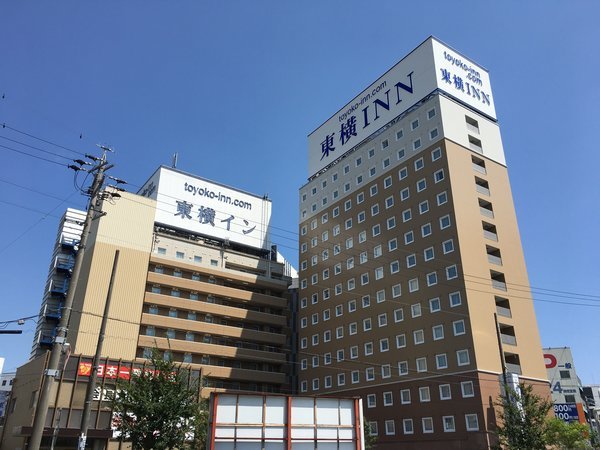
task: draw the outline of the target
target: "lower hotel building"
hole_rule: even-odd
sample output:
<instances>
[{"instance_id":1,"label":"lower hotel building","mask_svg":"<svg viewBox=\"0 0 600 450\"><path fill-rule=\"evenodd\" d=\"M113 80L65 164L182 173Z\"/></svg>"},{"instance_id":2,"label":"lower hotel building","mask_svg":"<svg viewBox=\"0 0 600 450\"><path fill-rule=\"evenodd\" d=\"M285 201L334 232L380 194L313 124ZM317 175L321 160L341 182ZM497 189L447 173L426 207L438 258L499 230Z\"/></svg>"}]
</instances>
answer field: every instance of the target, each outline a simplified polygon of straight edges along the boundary
<instances>
[{"instance_id":1,"label":"lower hotel building","mask_svg":"<svg viewBox=\"0 0 600 450\"><path fill-rule=\"evenodd\" d=\"M377 437L377 449L480 449L493 447L497 400L505 376L534 386L537 393L548 396L547 378L498 124L487 71L433 37L428 39L309 135L309 182L300 189L299 360L299 392L314 395L361 395L370 432Z\"/></svg>"},{"instance_id":2,"label":"lower hotel building","mask_svg":"<svg viewBox=\"0 0 600 450\"><path fill-rule=\"evenodd\" d=\"M105 392L113 389L117 378L127 378L146 363L153 349L158 349L159 355L189 367L193 378L202 378L200 395L206 396L212 391L234 391L289 393L292 385L291 346L290 287L295 271L278 253L269 236L271 201L170 168L160 167L137 194L107 190L100 208L104 214L93 222L74 301L67 339L71 355L61 371L51 398L43 444L48 446L55 426L58 439L56 448L74 448L79 430L86 388L95 352L116 249L120 251L109 311L97 391L94 400L89 440L94 448L119 448L119 442L112 440L110 403ZM31 433L37 398L48 357L41 340L36 336L32 360L18 370L2 438L2 449L25 448ZM50 318L43 307L39 321L56 320L56 308ZM51 327L45 327L45 336L52 335Z\"/></svg>"}]
</instances>

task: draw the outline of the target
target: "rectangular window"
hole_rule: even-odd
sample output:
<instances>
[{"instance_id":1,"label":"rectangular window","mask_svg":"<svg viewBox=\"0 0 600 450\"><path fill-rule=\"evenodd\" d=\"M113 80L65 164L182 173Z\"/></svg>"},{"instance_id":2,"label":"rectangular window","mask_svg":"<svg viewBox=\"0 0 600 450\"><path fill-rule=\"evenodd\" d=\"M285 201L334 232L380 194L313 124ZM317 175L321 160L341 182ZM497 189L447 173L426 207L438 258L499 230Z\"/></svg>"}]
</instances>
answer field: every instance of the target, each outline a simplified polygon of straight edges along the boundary
<instances>
[{"instance_id":1,"label":"rectangular window","mask_svg":"<svg viewBox=\"0 0 600 450\"><path fill-rule=\"evenodd\" d=\"M479 431L478 418L477 414L465 414L465 419L467 431Z\"/></svg>"},{"instance_id":2,"label":"rectangular window","mask_svg":"<svg viewBox=\"0 0 600 450\"><path fill-rule=\"evenodd\" d=\"M339 373L337 376L337 385L340 386L344 386L345 384L345 374L343 373Z\"/></svg>"},{"instance_id":3,"label":"rectangular window","mask_svg":"<svg viewBox=\"0 0 600 450\"><path fill-rule=\"evenodd\" d=\"M441 311L441 303L439 297L437 297L429 300L429 308L431 313L433 313Z\"/></svg>"},{"instance_id":4,"label":"rectangular window","mask_svg":"<svg viewBox=\"0 0 600 450\"><path fill-rule=\"evenodd\" d=\"M403 430L404 434L414 434L414 431L413 420L409 418L407 419L403 419Z\"/></svg>"},{"instance_id":5,"label":"rectangular window","mask_svg":"<svg viewBox=\"0 0 600 450\"><path fill-rule=\"evenodd\" d=\"M367 407L370 408L375 408L376 406L376 395L374 394L368 394L367 397Z\"/></svg>"},{"instance_id":6,"label":"rectangular window","mask_svg":"<svg viewBox=\"0 0 600 450\"><path fill-rule=\"evenodd\" d=\"M474 397L474 386L472 381L465 381L461 382L461 389L462 397L465 398Z\"/></svg>"},{"instance_id":7,"label":"rectangular window","mask_svg":"<svg viewBox=\"0 0 600 450\"><path fill-rule=\"evenodd\" d=\"M371 186L370 187L370 196L372 197L376 195L378 191L377 185L375 184Z\"/></svg>"},{"instance_id":8,"label":"rectangular window","mask_svg":"<svg viewBox=\"0 0 600 450\"><path fill-rule=\"evenodd\" d=\"M409 374L408 373L408 362L406 361L399 361L398 364L399 375L401 376Z\"/></svg>"},{"instance_id":9,"label":"rectangular window","mask_svg":"<svg viewBox=\"0 0 600 450\"><path fill-rule=\"evenodd\" d=\"M443 325L439 324L441 325L436 325L432 327L432 332L433 340L439 340L444 339L444 330Z\"/></svg>"},{"instance_id":10,"label":"rectangular window","mask_svg":"<svg viewBox=\"0 0 600 450\"><path fill-rule=\"evenodd\" d=\"M429 210L429 204L427 200L423 201L424 202L419 203L419 212L421 215L427 213Z\"/></svg>"},{"instance_id":11,"label":"rectangular window","mask_svg":"<svg viewBox=\"0 0 600 450\"><path fill-rule=\"evenodd\" d=\"M403 135L403 129L401 129L396 132L396 140L398 140L402 139Z\"/></svg>"},{"instance_id":12,"label":"rectangular window","mask_svg":"<svg viewBox=\"0 0 600 450\"><path fill-rule=\"evenodd\" d=\"M427 285L429 287L436 285L438 281L436 272L431 272L426 275Z\"/></svg>"},{"instance_id":13,"label":"rectangular window","mask_svg":"<svg viewBox=\"0 0 600 450\"><path fill-rule=\"evenodd\" d=\"M388 188L392 186L392 178L393 177L389 176L384 179L384 188Z\"/></svg>"},{"instance_id":14,"label":"rectangular window","mask_svg":"<svg viewBox=\"0 0 600 450\"><path fill-rule=\"evenodd\" d=\"M450 307L455 307L461 305L462 301L461 302L461 297L460 292L453 292L455 293L450 293L449 296Z\"/></svg>"},{"instance_id":15,"label":"rectangular window","mask_svg":"<svg viewBox=\"0 0 600 450\"><path fill-rule=\"evenodd\" d=\"M450 240L444 241L442 244L443 249L443 253L446 254L450 253L454 251L454 246L453 241L451 238Z\"/></svg>"},{"instance_id":16,"label":"rectangular window","mask_svg":"<svg viewBox=\"0 0 600 450\"><path fill-rule=\"evenodd\" d=\"M403 222L406 222L412 219L412 212L410 208L405 210L402 213L402 218Z\"/></svg>"},{"instance_id":17,"label":"rectangular window","mask_svg":"<svg viewBox=\"0 0 600 450\"><path fill-rule=\"evenodd\" d=\"M414 233L412 230L407 232L404 235L404 241L405 245L408 245L414 242Z\"/></svg>"},{"instance_id":18,"label":"rectangular window","mask_svg":"<svg viewBox=\"0 0 600 450\"><path fill-rule=\"evenodd\" d=\"M401 405L402 404L410 404L411 402L411 398L410 389L402 389L400 392Z\"/></svg>"},{"instance_id":19,"label":"rectangular window","mask_svg":"<svg viewBox=\"0 0 600 450\"><path fill-rule=\"evenodd\" d=\"M454 416L444 416L442 417L444 432L454 432L456 431L455 426Z\"/></svg>"},{"instance_id":20,"label":"rectangular window","mask_svg":"<svg viewBox=\"0 0 600 450\"><path fill-rule=\"evenodd\" d=\"M451 265L453 266L446 267L446 276L447 280L451 280L457 278L458 276L457 270L457 266L455 265Z\"/></svg>"},{"instance_id":21,"label":"rectangular window","mask_svg":"<svg viewBox=\"0 0 600 450\"><path fill-rule=\"evenodd\" d=\"M410 191L408 187L406 187L400 191L400 199L403 201L407 200L410 196Z\"/></svg>"},{"instance_id":22,"label":"rectangular window","mask_svg":"<svg viewBox=\"0 0 600 450\"><path fill-rule=\"evenodd\" d=\"M449 215L445 215L439 219L440 227L440 229L444 229L450 227L451 223Z\"/></svg>"},{"instance_id":23,"label":"rectangular window","mask_svg":"<svg viewBox=\"0 0 600 450\"><path fill-rule=\"evenodd\" d=\"M395 298L400 297L401 295L401 284L399 283L392 286L392 297Z\"/></svg>"},{"instance_id":24,"label":"rectangular window","mask_svg":"<svg viewBox=\"0 0 600 450\"><path fill-rule=\"evenodd\" d=\"M382 340L381 338L379 342L380 346L380 352L387 352L389 349L389 342L388 338L383 338Z\"/></svg>"},{"instance_id":25,"label":"rectangular window","mask_svg":"<svg viewBox=\"0 0 600 450\"><path fill-rule=\"evenodd\" d=\"M393 217L388 218L386 222L387 228L389 230L395 228L396 224L396 221L395 216L391 216Z\"/></svg>"},{"instance_id":26,"label":"rectangular window","mask_svg":"<svg viewBox=\"0 0 600 450\"><path fill-rule=\"evenodd\" d=\"M398 273L400 269L400 266L398 261L397 260L390 263L390 273L393 274Z\"/></svg>"},{"instance_id":27,"label":"rectangular window","mask_svg":"<svg viewBox=\"0 0 600 450\"><path fill-rule=\"evenodd\" d=\"M448 367L447 356L446 354L438 354L435 356L436 364L436 368L439 369L445 369Z\"/></svg>"},{"instance_id":28,"label":"rectangular window","mask_svg":"<svg viewBox=\"0 0 600 450\"><path fill-rule=\"evenodd\" d=\"M358 370L356 370L351 372L351 381L354 385L355 384L360 382L360 374Z\"/></svg>"},{"instance_id":29,"label":"rectangular window","mask_svg":"<svg viewBox=\"0 0 600 450\"><path fill-rule=\"evenodd\" d=\"M421 329L413 331L414 344L417 345L422 344L425 342L424 335L424 331Z\"/></svg>"},{"instance_id":30,"label":"rectangular window","mask_svg":"<svg viewBox=\"0 0 600 450\"><path fill-rule=\"evenodd\" d=\"M184 259L185 254L183 253L185 252L181 252L177 251L176 254L176 258L179 259Z\"/></svg>"},{"instance_id":31,"label":"rectangular window","mask_svg":"<svg viewBox=\"0 0 600 450\"><path fill-rule=\"evenodd\" d=\"M453 322L453 330L454 336L456 336L465 334L465 327L464 320L461 319Z\"/></svg>"},{"instance_id":32,"label":"rectangular window","mask_svg":"<svg viewBox=\"0 0 600 450\"><path fill-rule=\"evenodd\" d=\"M378 315L378 326L381 327L387 326L387 314L385 313L383 313Z\"/></svg>"},{"instance_id":33,"label":"rectangular window","mask_svg":"<svg viewBox=\"0 0 600 450\"><path fill-rule=\"evenodd\" d=\"M421 357L423 358L417 358L416 361L416 366L417 372L426 372L427 370L427 361L425 357Z\"/></svg>"},{"instance_id":34,"label":"rectangular window","mask_svg":"<svg viewBox=\"0 0 600 450\"><path fill-rule=\"evenodd\" d=\"M435 129L430 130L429 134L430 138L430 140L433 140L438 137L439 133L437 128L433 128Z\"/></svg>"},{"instance_id":35,"label":"rectangular window","mask_svg":"<svg viewBox=\"0 0 600 450\"><path fill-rule=\"evenodd\" d=\"M381 228L379 224L372 226L372 236L374 237L378 236L381 232Z\"/></svg>"},{"instance_id":36,"label":"rectangular window","mask_svg":"<svg viewBox=\"0 0 600 450\"><path fill-rule=\"evenodd\" d=\"M423 417L422 420L422 429L424 434L432 433L434 432L433 421L434 420L430 417Z\"/></svg>"},{"instance_id":37,"label":"rectangular window","mask_svg":"<svg viewBox=\"0 0 600 450\"><path fill-rule=\"evenodd\" d=\"M371 318L365 318L363 321L363 331L370 331L372 328Z\"/></svg>"},{"instance_id":38,"label":"rectangular window","mask_svg":"<svg viewBox=\"0 0 600 450\"><path fill-rule=\"evenodd\" d=\"M465 350L459 350L456 352L457 358L457 362L458 366L463 366L468 365L470 364L470 360L469 353L467 349L463 349Z\"/></svg>"},{"instance_id":39,"label":"rectangular window","mask_svg":"<svg viewBox=\"0 0 600 450\"><path fill-rule=\"evenodd\" d=\"M419 282L418 278L414 278L409 280L409 292L415 292L419 290Z\"/></svg>"},{"instance_id":40,"label":"rectangular window","mask_svg":"<svg viewBox=\"0 0 600 450\"><path fill-rule=\"evenodd\" d=\"M388 435L395 435L395 423L393 419L388 419L390 420L385 420L385 434Z\"/></svg>"},{"instance_id":41,"label":"rectangular window","mask_svg":"<svg viewBox=\"0 0 600 450\"><path fill-rule=\"evenodd\" d=\"M431 400L429 387L420 387L419 390L419 398L420 402L430 402Z\"/></svg>"},{"instance_id":42,"label":"rectangular window","mask_svg":"<svg viewBox=\"0 0 600 450\"><path fill-rule=\"evenodd\" d=\"M416 266L417 259L416 261L416 256L415 254L411 254L406 257L406 262L407 268L411 268L415 266Z\"/></svg>"},{"instance_id":43,"label":"rectangular window","mask_svg":"<svg viewBox=\"0 0 600 450\"><path fill-rule=\"evenodd\" d=\"M447 400L451 399L451 389L450 384L443 384L439 385L439 390L440 400Z\"/></svg>"},{"instance_id":44,"label":"rectangular window","mask_svg":"<svg viewBox=\"0 0 600 450\"><path fill-rule=\"evenodd\" d=\"M406 336L405 334L401 334L396 336L396 347L398 348L402 348L406 347Z\"/></svg>"},{"instance_id":45,"label":"rectangular window","mask_svg":"<svg viewBox=\"0 0 600 450\"><path fill-rule=\"evenodd\" d=\"M408 176L408 171L407 167L404 167L400 169L398 173L399 175L399 179L402 180Z\"/></svg>"},{"instance_id":46,"label":"rectangular window","mask_svg":"<svg viewBox=\"0 0 600 450\"><path fill-rule=\"evenodd\" d=\"M426 179L425 180L424 178L418 181L417 180L416 186L417 192L421 192L426 189L427 186Z\"/></svg>"},{"instance_id":47,"label":"rectangular window","mask_svg":"<svg viewBox=\"0 0 600 450\"><path fill-rule=\"evenodd\" d=\"M368 295L366 295L361 298L362 303L362 308L366 308L370 306L370 296Z\"/></svg>"},{"instance_id":48,"label":"rectangular window","mask_svg":"<svg viewBox=\"0 0 600 450\"><path fill-rule=\"evenodd\" d=\"M429 247L429 248L424 249L423 254L424 252L424 259L425 261L429 261L434 259L434 249L433 247Z\"/></svg>"},{"instance_id":49,"label":"rectangular window","mask_svg":"<svg viewBox=\"0 0 600 450\"><path fill-rule=\"evenodd\" d=\"M383 267L379 267L374 270L375 275L375 279L378 280L382 279L384 276L384 271Z\"/></svg>"},{"instance_id":50,"label":"rectangular window","mask_svg":"<svg viewBox=\"0 0 600 450\"><path fill-rule=\"evenodd\" d=\"M435 172L434 173L434 182L437 183L441 182L445 177L444 171L445 170L441 169Z\"/></svg>"},{"instance_id":51,"label":"rectangular window","mask_svg":"<svg viewBox=\"0 0 600 450\"><path fill-rule=\"evenodd\" d=\"M446 203L447 203L448 199L447 192L445 191L438 194L437 195L437 205L440 206Z\"/></svg>"},{"instance_id":52,"label":"rectangular window","mask_svg":"<svg viewBox=\"0 0 600 450\"><path fill-rule=\"evenodd\" d=\"M420 120L416 119L411 122L411 130L414 130L419 127L419 121Z\"/></svg>"},{"instance_id":53,"label":"rectangular window","mask_svg":"<svg viewBox=\"0 0 600 450\"><path fill-rule=\"evenodd\" d=\"M394 310L394 320L396 323L401 322L404 320L403 308L399 308Z\"/></svg>"},{"instance_id":54,"label":"rectangular window","mask_svg":"<svg viewBox=\"0 0 600 450\"><path fill-rule=\"evenodd\" d=\"M391 251L389 252L396 250L398 247L397 240L398 239L394 238L388 241L388 251Z\"/></svg>"}]
</instances>

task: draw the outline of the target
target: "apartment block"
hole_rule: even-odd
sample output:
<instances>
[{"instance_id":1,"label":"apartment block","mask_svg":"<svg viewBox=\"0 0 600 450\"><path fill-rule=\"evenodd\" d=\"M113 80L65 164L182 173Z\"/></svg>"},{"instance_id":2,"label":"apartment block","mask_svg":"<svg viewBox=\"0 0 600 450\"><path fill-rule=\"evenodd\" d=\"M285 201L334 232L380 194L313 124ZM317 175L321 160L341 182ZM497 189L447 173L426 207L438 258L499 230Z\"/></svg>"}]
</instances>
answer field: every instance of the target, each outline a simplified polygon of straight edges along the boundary
<instances>
[{"instance_id":1,"label":"apartment block","mask_svg":"<svg viewBox=\"0 0 600 450\"><path fill-rule=\"evenodd\" d=\"M516 374L543 395L548 395L545 369L500 133L487 71L435 38L429 38L309 135L309 180L300 190L300 267L298 359L299 392L314 395L361 395L365 404L365 415L372 433L378 436L378 448L479 449L493 446L494 407L505 371Z\"/></svg>"}]
</instances>

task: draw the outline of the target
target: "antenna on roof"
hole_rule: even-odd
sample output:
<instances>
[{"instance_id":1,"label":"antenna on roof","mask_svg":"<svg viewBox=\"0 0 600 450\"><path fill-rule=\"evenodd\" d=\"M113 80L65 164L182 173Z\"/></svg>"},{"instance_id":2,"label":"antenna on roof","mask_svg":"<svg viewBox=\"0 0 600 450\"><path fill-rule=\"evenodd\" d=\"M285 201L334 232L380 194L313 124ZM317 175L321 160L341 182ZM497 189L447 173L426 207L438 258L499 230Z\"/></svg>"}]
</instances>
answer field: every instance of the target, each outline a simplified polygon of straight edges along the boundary
<instances>
[{"instance_id":1,"label":"antenna on roof","mask_svg":"<svg viewBox=\"0 0 600 450\"><path fill-rule=\"evenodd\" d=\"M172 159L172 168L174 168L174 170L177 166L178 154L177 152L173 154Z\"/></svg>"}]
</instances>

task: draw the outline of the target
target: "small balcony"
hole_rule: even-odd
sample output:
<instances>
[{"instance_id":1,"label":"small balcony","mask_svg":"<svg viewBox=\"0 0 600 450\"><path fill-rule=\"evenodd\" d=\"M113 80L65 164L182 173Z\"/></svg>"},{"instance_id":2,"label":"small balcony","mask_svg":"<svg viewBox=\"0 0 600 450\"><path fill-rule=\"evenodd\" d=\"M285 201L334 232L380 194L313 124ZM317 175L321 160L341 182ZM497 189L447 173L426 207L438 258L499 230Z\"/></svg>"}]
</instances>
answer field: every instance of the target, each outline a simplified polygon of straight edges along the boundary
<instances>
[{"instance_id":1,"label":"small balcony","mask_svg":"<svg viewBox=\"0 0 600 450\"><path fill-rule=\"evenodd\" d=\"M62 309L63 305L64 304L60 303L56 306L51 306L47 304L45 305L43 314L46 320L49 320L58 321L61 319L62 315Z\"/></svg>"},{"instance_id":2,"label":"small balcony","mask_svg":"<svg viewBox=\"0 0 600 450\"><path fill-rule=\"evenodd\" d=\"M68 236L62 235L61 236L60 240L60 244L64 249L68 249L73 251L77 250L80 240Z\"/></svg>"},{"instance_id":3,"label":"small balcony","mask_svg":"<svg viewBox=\"0 0 600 450\"><path fill-rule=\"evenodd\" d=\"M65 273L71 275L75 262L74 258L70 257L61 256L57 256L55 259L54 268L59 272Z\"/></svg>"},{"instance_id":4,"label":"small balcony","mask_svg":"<svg viewBox=\"0 0 600 450\"><path fill-rule=\"evenodd\" d=\"M482 199L479 199L479 203L480 213L484 216L491 218L494 218L494 214L492 204L489 202Z\"/></svg>"},{"instance_id":5,"label":"small balcony","mask_svg":"<svg viewBox=\"0 0 600 450\"><path fill-rule=\"evenodd\" d=\"M50 284L49 291L52 295L62 296L66 296L69 288L70 280L66 279L61 281L59 280L52 280Z\"/></svg>"},{"instance_id":6,"label":"small balcony","mask_svg":"<svg viewBox=\"0 0 600 450\"><path fill-rule=\"evenodd\" d=\"M506 368L508 372L513 373L520 375L522 374L521 366L518 364L506 363Z\"/></svg>"},{"instance_id":7,"label":"small balcony","mask_svg":"<svg viewBox=\"0 0 600 450\"><path fill-rule=\"evenodd\" d=\"M496 307L496 311L498 315L503 317L512 318L512 314L510 309L508 308L497 305Z\"/></svg>"},{"instance_id":8,"label":"small balcony","mask_svg":"<svg viewBox=\"0 0 600 450\"><path fill-rule=\"evenodd\" d=\"M490 272L491 280L493 288L504 291L507 291L507 287L504 274L499 272L491 271Z\"/></svg>"},{"instance_id":9,"label":"small balcony","mask_svg":"<svg viewBox=\"0 0 600 450\"><path fill-rule=\"evenodd\" d=\"M519 355L507 352L505 355L505 364L507 372L514 373L520 375L522 374Z\"/></svg>"},{"instance_id":10,"label":"small balcony","mask_svg":"<svg viewBox=\"0 0 600 450\"><path fill-rule=\"evenodd\" d=\"M42 346L50 347L53 345L54 341L54 334L49 333L45 332L47 333L40 333L39 337L38 338L38 343Z\"/></svg>"},{"instance_id":11,"label":"small balcony","mask_svg":"<svg viewBox=\"0 0 600 450\"><path fill-rule=\"evenodd\" d=\"M488 262L495 265L502 266L502 262L501 253L499 249L495 247L489 246L491 245L486 245L486 249L488 257Z\"/></svg>"}]
</instances>

